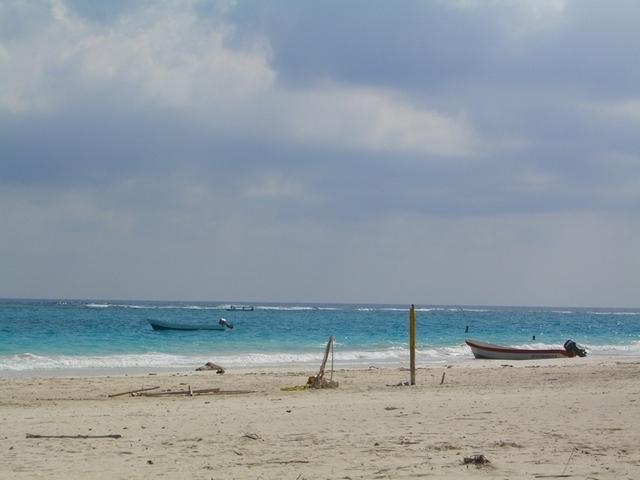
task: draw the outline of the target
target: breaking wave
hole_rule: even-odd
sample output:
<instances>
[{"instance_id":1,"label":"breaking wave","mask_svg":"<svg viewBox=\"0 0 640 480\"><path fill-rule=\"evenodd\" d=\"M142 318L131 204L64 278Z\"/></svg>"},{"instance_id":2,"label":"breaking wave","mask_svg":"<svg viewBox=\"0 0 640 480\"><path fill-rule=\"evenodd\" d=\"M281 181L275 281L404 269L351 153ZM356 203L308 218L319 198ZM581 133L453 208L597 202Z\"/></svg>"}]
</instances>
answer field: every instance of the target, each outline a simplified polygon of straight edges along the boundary
<instances>
[{"instance_id":1,"label":"breaking wave","mask_svg":"<svg viewBox=\"0 0 640 480\"><path fill-rule=\"evenodd\" d=\"M102 355L90 356L56 355L48 356L29 353L7 356L0 356L0 371L21 371L59 369L142 368L171 368L192 367L211 361L212 356L204 354L194 355L181 355L152 352L141 354ZM288 367L309 364L317 364L322 360L323 351L315 352L250 352L239 354L215 354L215 361L229 367ZM400 365L408 362L408 349L404 347L394 347L383 350L337 351L334 355L335 365L344 366L365 367L372 364L383 365ZM470 353L464 345L454 347L442 347L417 350L417 361L421 363L440 363L457 359L472 358Z\"/></svg>"}]
</instances>

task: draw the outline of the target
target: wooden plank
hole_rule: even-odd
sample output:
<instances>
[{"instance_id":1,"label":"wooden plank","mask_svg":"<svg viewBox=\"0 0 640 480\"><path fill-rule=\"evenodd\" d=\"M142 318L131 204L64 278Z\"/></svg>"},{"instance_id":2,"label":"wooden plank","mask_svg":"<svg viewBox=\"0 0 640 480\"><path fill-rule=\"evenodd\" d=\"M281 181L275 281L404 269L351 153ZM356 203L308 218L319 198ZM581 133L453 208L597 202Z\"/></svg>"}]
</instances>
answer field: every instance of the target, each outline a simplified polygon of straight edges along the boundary
<instances>
[{"instance_id":1,"label":"wooden plank","mask_svg":"<svg viewBox=\"0 0 640 480\"><path fill-rule=\"evenodd\" d=\"M109 438L118 439L123 436L119 434L97 435L43 435L26 433L26 438L39 439L51 438L60 439L94 439Z\"/></svg>"},{"instance_id":2,"label":"wooden plank","mask_svg":"<svg viewBox=\"0 0 640 480\"><path fill-rule=\"evenodd\" d=\"M108 395L108 397L112 397L111 398L124 395L138 393L153 390L160 388L159 386L153 386L155 387L151 387L134 390L112 394Z\"/></svg>"}]
</instances>

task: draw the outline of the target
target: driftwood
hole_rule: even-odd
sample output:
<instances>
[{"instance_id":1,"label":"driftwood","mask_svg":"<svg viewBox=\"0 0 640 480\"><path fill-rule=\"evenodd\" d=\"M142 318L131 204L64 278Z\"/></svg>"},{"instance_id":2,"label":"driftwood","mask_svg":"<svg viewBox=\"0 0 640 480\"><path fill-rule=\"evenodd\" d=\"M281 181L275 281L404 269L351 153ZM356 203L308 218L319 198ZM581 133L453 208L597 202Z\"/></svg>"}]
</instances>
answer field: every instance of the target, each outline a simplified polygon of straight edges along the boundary
<instances>
[{"instance_id":1,"label":"driftwood","mask_svg":"<svg viewBox=\"0 0 640 480\"><path fill-rule=\"evenodd\" d=\"M222 390L214 394L219 395L226 395L245 394L256 393L256 391L250 390Z\"/></svg>"},{"instance_id":2,"label":"driftwood","mask_svg":"<svg viewBox=\"0 0 640 480\"><path fill-rule=\"evenodd\" d=\"M535 475L534 478L568 478L573 477L573 475L565 474L561 474L559 475Z\"/></svg>"},{"instance_id":3,"label":"driftwood","mask_svg":"<svg viewBox=\"0 0 640 480\"><path fill-rule=\"evenodd\" d=\"M206 394L217 395L226 395L243 394L256 393L252 390L222 390L218 388L211 388L209 389L190 390L170 391L162 392L144 393L140 393L139 396L151 397L172 396L176 396L183 395L190 396Z\"/></svg>"},{"instance_id":4,"label":"driftwood","mask_svg":"<svg viewBox=\"0 0 640 480\"><path fill-rule=\"evenodd\" d=\"M325 370L326 365L330 351L333 353L334 336L330 336L325 351L318 375L309 377L307 383L310 387L315 389L322 388L338 388L338 383L332 380L333 370L333 355L332 358L332 363L331 376L328 380L324 378Z\"/></svg>"},{"instance_id":5,"label":"driftwood","mask_svg":"<svg viewBox=\"0 0 640 480\"><path fill-rule=\"evenodd\" d=\"M81 435L83 434L75 435L42 435L26 433L26 438L31 438L35 439L44 438L70 439L83 439L106 438L120 439L123 436L119 434L97 435Z\"/></svg>"},{"instance_id":6,"label":"driftwood","mask_svg":"<svg viewBox=\"0 0 640 480\"><path fill-rule=\"evenodd\" d=\"M196 368L196 371L215 370L217 374L224 374L226 370L222 367L216 364L211 362L207 362L205 365L200 367Z\"/></svg>"},{"instance_id":7,"label":"driftwood","mask_svg":"<svg viewBox=\"0 0 640 480\"><path fill-rule=\"evenodd\" d=\"M192 390L190 386L188 390L170 391L159 392L147 393L141 393L140 396L144 396L153 397L159 396L182 395L188 395L192 396L195 394L218 393L220 390L220 388L213 388L196 390Z\"/></svg>"},{"instance_id":8,"label":"driftwood","mask_svg":"<svg viewBox=\"0 0 640 480\"><path fill-rule=\"evenodd\" d=\"M576 451L576 449L575 447L573 448L568 460L567 461L564 468L563 467L562 475L564 475L569 464L572 458Z\"/></svg>"},{"instance_id":9,"label":"driftwood","mask_svg":"<svg viewBox=\"0 0 640 480\"><path fill-rule=\"evenodd\" d=\"M160 388L159 386L154 386L156 387L151 387L134 390L112 394L108 395L109 398L130 394L136 394L142 392L153 390Z\"/></svg>"},{"instance_id":10,"label":"driftwood","mask_svg":"<svg viewBox=\"0 0 640 480\"><path fill-rule=\"evenodd\" d=\"M302 460L294 459L292 460L270 460L262 462L258 462L244 463L241 465L250 466L257 466L271 464L307 464L311 462L308 460ZM296 480L300 479L302 474L299 474Z\"/></svg>"},{"instance_id":11,"label":"driftwood","mask_svg":"<svg viewBox=\"0 0 640 480\"><path fill-rule=\"evenodd\" d=\"M330 336L325 350L324 355L318 374L316 375L309 376L305 385L301 386L285 387L281 388L282 391L292 391L305 390L311 388L315 389L326 388L338 388L338 382L332 379L333 373L333 351L334 337ZM330 351L332 355L331 370L330 378L328 379L324 378L326 365Z\"/></svg>"}]
</instances>

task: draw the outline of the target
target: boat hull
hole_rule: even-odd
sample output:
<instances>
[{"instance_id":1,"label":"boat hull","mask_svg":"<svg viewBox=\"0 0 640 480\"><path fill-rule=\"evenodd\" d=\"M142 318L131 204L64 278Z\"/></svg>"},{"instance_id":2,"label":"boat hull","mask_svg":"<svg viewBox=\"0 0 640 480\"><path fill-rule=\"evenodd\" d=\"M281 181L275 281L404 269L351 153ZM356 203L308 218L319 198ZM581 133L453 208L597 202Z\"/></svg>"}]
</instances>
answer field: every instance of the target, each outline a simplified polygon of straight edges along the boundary
<instances>
[{"instance_id":1,"label":"boat hull","mask_svg":"<svg viewBox=\"0 0 640 480\"><path fill-rule=\"evenodd\" d=\"M212 330L221 331L226 329L225 325L215 324L185 324L179 323L167 322L156 320L152 320L148 319L148 321L154 330Z\"/></svg>"},{"instance_id":2,"label":"boat hull","mask_svg":"<svg viewBox=\"0 0 640 480\"><path fill-rule=\"evenodd\" d=\"M570 353L563 349L527 349L507 347L480 342L473 340L466 340L465 342L471 349L473 354L476 359L522 360L548 359L572 357L576 355Z\"/></svg>"}]
</instances>

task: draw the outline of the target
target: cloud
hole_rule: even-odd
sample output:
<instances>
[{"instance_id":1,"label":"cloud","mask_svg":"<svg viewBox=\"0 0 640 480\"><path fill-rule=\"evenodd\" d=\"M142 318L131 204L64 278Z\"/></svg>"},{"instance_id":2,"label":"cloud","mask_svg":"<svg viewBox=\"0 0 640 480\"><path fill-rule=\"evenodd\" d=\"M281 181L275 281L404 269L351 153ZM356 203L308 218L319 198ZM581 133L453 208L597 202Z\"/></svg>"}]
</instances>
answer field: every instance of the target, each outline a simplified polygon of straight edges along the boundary
<instances>
[{"instance_id":1,"label":"cloud","mask_svg":"<svg viewBox=\"0 0 640 480\"><path fill-rule=\"evenodd\" d=\"M143 6L133 14L121 17L111 24L96 25L75 14L59 1L52 1L49 21L32 36L18 41L16 45L5 45L0 56L0 70L4 79L0 106L17 113L63 107L74 100L80 91L95 95L118 88L128 90L153 102L178 107L243 99L247 102L252 97L270 88L274 80L274 73L268 66L268 48L258 42L242 50L231 50L224 45L231 28L222 24L216 28L198 19L188 2L169 7Z\"/></svg>"},{"instance_id":2,"label":"cloud","mask_svg":"<svg viewBox=\"0 0 640 480\"><path fill-rule=\"evenodd\" d=\"M636 123L640 121L640 98L630 98L628 99L617 100L606 102L593 102L583 105L584 109L589 112L604 117L608 120L615 119Z\"/></svg>"},{"instance_id":3,"label":"cloud","mask_svg":"<svg viewBox=\"0 0 640 480\"><path fill-rule=\"evenodd\" d=\"M551 28L557 26L565 17L567 5L567 0L444 0L437 2L446 8L455 8L467 13L490 10L494 14L503 15L511 21L504 21L505 27L514 33L532 33L542 28Z\"/></svg>"},{"instance_id":4,"label":"cloud","mask_svg":"<svg viewBox=\"0 0 640 480\"><path fill-rule=\"evenodd\" d=\"M222 21L213 25L198 17L190 2L171 7L143 6L133 14L125 15L106 25L91 23L58 1L51 2L50 21L33 35L3 49L0 64L3 81L0 107L11 113L64 111L82 98L95 102L104 97L103 109L109 109L109 101L126 102L146 108L188 109L215 131L228 131L230 125L240 126L248 139L267 135L285 141L370 151L409 152L447 156L468 156L483 149L483 141L463 112L441 112L413 105L409 100L392 91L336 84L292 90L276 86L277 74L270 65L270 48L266 39L257 39L240 49L228 47L228 39L234 35L235 27Z\"/></svg>"},{"instance_id":5,"label":"cloud","mask_svg":"<svg viewBox=\"0 0 640 480\"><path fill-rule=\"evenodd\" d=\"M245 190L246 197L265 198L298 197L304 192L304 187L298 182L294 180L287 180L283 175L277 174L272 175L267 175L250 185Z\"/></svg>"},{"instance_id":6,"label":"cloud","mask_svg":"<svg viewBox=\"0 0 640 480\"><path fill-rule=\"evenodd\" d=\"M323 293L324 299L401 297L397 280L418 263L434 272L434 282L417 274L410 279L417 295L424 282L445 301L478 301L503 297L526 302L526 289L518 290L519 271L535 270L538 283L561 277L535 301L556 300L573 272L585 275L580 263L613 272L591 259L602 247L632 286L638 283L613 250L634 256L630 245L597 229L636 232L640 178L638 123L640 72L632 48L638 41L638 2L621 1L616 8L590 1L387 2L374 0L329 3L180 1L96 2L54 0L39 2L0 2L0 187L5 258L16 255L11 265L24 293L36 282L40 292L54 292L60 270L78 279L65 290L90 293L84 279L98 271L104 289L119 294L138 291L144 296L183 296L207 284L228 295L238 295L240 285L252 285L252 292L283 299L287 290L306 297L332 281L336 268L345 282ZM500 273L494 292L481 278L495 263ZM582 238L595 238L569 262L561 261ZM259 284L284 265L283 281ZM310 270L318 273L305 290L299 280ZM176 271L178 280L166 287L156 279L170 277ZM452 292L473 292L457 300ZM585 301L576 290L568 298ZM18 292L3 278L7 292ZM124 287L121 271L132 280ZM46 272L38 284L40 265ZM616 297L612 289L602 299Z\"/></svg>"},{"instance_id":7,"label":"cloud","mask_svg":"<svg viewBox=\"0 0 640 480\"><path fill-rule=\"evenodd\" d=\"M248 299L259 301L399 302L488 304L555 305L634 305L639 257L627 253L635 251L640 225L636 216L563 213L462 217L404 213L348 223L318 222L310 219L294 222L278 222L268 210L249 203L234 208L235 200L217 194L214 188L147 182L126 182L112 190L91 188L57 191L3 189L0 193L0 222L14 227L3 232L0 253L4 259L0 290L14 296L89 297L203 300ZM611 288L611 279L629 279ZM149 209L142 199L157 206Z\"/></svg>"},{"instance_id":8,"label":"cloud","mask_svg":"<svg viewBox=\"0 0 640 480\"><path fill-rule=\"evenodd\" d=\"M463 115L454 116L418 108L390 93L370 89L337 87L299 93L289 93L284 100L286 110L291 113L286 130L297 141L318 144L328 143L349 148L388 152L409 152L448 156L467 156L482 150L482 141Z\"/></svg>"}]
</instances>

